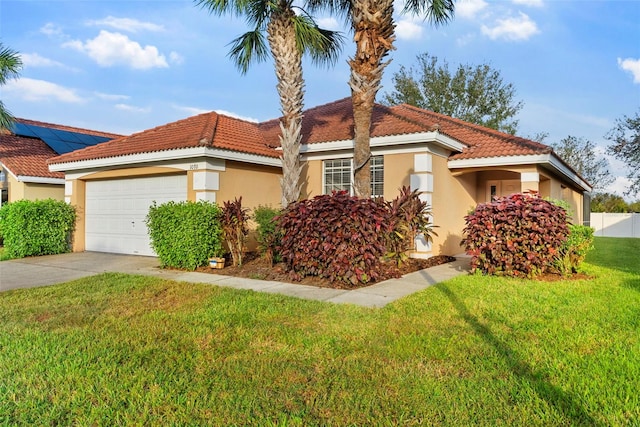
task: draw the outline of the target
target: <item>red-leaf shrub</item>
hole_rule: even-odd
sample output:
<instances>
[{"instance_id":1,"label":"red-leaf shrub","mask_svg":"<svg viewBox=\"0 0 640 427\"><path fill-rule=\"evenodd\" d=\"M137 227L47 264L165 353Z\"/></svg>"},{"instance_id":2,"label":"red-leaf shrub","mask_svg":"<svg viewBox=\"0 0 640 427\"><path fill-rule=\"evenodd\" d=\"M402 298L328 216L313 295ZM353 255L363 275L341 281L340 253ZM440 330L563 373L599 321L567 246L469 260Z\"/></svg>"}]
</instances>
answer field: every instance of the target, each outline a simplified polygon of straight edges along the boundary
<instances>
[{"instance_id":1,"label":"red-leaf shrub","mask_svg":"<svg viewBox=\"0 0 640 427\"><path fill-rule=\"evenodd\" d=\"M290 204L277 219L283 234L279 249L283 261L295 280L307 276L319 276L334 282L341 282L349 286L353 286L377 280L381 272L382 258L385 253L385 237L390 231L387 208L382 200L362 199L350 196L344 190L330 195L323 195Z\"/></svg>"},{"instance_id":2,"label":"red-leaf shrub","mask_svg":"<svg viewBox=\"0 0 640 427\"><path fill-rule=\"evenodd\" d=\"M553 265L559 250L567 240L568 230L565 210L535 195L525 194L514 194L506 197L498 198L491 202L478 205L473 213L466 216L465 238L461 241L465 248L466 253L472 256L471 266L473 271L478 269L487 274L531 277L544 272Z\"/></svg>"},{"instance_id":3,"label":"red-leaf shrub","mask_svg":"<svg viewBox=\"0 0 640 427\"><path fill-rule=\"evenodd\" d=\"M418 190L411 190L408 186L403 186L400 190L400 194L394 199L386 204L388 211L388 218L391 230L387 235L386 243L387 247L386 257L395 260L399 266L408 259L408 251L415 249L415 238L421 233L427 242L432 241L432 236L438 234L432 229L435 227L431 221L431 213L430 206L424 201L420 199Z\"/></svg>"}]
</instances>

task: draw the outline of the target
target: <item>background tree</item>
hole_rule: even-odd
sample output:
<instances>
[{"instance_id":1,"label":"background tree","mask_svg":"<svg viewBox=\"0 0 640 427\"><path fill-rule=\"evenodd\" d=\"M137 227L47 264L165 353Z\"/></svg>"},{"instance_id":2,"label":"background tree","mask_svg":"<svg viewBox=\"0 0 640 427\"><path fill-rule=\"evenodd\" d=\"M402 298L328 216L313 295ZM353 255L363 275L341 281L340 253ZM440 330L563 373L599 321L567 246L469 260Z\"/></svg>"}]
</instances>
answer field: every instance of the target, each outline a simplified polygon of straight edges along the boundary
<instances>
[{"instance_id":1,"label":"background tree","mask_svg":"<svg viewBox=\"0 0 640 427\"><path fill-rule=\"evenodd\" d=\"M393 77L394 90L385 94L384 102L390 105L405 103L511 134L516 133L518 121L512 119L523 106L522 101L515 101L515 89L513 84L504 82L500 72L485 64L480 65L460 64L453 73L446 61L439 62L437 57L424 53L417 56L417 64L409 68L402 66Z\"/></svg>"},{"instance_id":2,"label":"background tree","mask_svg":"<svg viewBox=\"0 0 640 427\"><path fill-rule=\"evenodd\" d=\"M613 142L608 148L608 152L620 160L626 163L628 167L628 173L627 178L631 181L631 185L626 194L632 194L640 191L640 108L633 118L625 115L622 119L617 119L614 128L604 137Z\"/></svg>"},{"instance_id":3,"label":"background tree","mask_svg":"<svg viewBox=\"0 0 640 427\"><path fill-rule=\"evenodd\" d=\"M572 136L568 136L557 143L550 144L556 154L571 166L585 179L593 186L595 191L601 191L613 183L615 179L608 169L609 165L607 159L595 152L595 144L589 140Z\"/></svg>"},{"instance_id":4,"label":"background tree","mask_svg":"<svg viewBox=\"0 0 640 427\"><path fill-rule=\"evenodd\" d=\"M314 9L326 8L333 12L345 15L350 23L356 45L356 52L349 61L351 72L349 83L351 90L354 122L354 192L359 197L370 197L371 193L370 182L370 138L371 118L376 95L379 90L384 68L390 63L382 61L394 47L395 35L395 24L393 20L394 0L308 0L309 6ZM454 13L454 0L406 0L403 12L421 16L434 25L444 24L452 18Z\"/></svg>"},{"instance_id":5,"label":"background tree","mask_svg":"<svg viewBox=\"0 0 640 427\"><path fill-rule=\"evenodd\" d=\"M627 203L622 196L609 193L596 193L592 196L590 208L592 212L598 213L602 212L613 213L622 213L630 211Z\"/></svg>"},{"instance_id":6,"label":"background tree","mask_svg":"<svg viewBox=\"0 0 640 427\"><path fill-rule=\"evenodd\" d=\"M274 60L277 80L277 89L280 99L282 117L280 121L283 171L282 186L282 207L299 199L301 188L300 177L302 168L299 159L304 91L304 82L302 72L302 57L306 52L316 64L333 64L340 54L342 38L339 33L319 28L310 16L303 11L298 15L294 10L293 0L277 0L273 2L265 0L195 0L197 4L218 15L229 14L237 16L243 16L253 29L231 41L232 48L229 54L244 75L253 61L263 62L267 57L267 40L270 53ZM265 32L268 38L265 42Z\"/></svg>"},{"instance_id":7,"label":"background tree","mask_svg":"<svg viewBox=\"0 0 640 427\"><path fill-rule=\"evenodd\" d=\"M17 52L7 47L0 41L0 86L5 85L9 79L17 78L22 67L22 62L21 58ZM5 106L1 99L0 101L0 130L10 128L13 123L14 119L9 111Z\"/></svg>"}]
</instances>

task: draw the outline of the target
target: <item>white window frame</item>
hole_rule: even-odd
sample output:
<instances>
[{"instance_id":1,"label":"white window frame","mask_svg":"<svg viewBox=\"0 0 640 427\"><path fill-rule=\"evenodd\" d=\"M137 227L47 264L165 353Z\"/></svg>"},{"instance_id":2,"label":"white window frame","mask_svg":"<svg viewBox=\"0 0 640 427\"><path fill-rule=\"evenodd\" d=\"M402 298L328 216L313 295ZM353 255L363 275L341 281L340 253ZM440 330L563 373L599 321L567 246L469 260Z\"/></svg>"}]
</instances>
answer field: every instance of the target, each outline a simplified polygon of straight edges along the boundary
<instances>
[{"instance_id":1,"label":"white window frame","mask_svg":"<svg viewBox=\"0 0 640 427\"><path fill-rule=\"evenodd\" d=\"M372 186L372 197L382 197L384 190L384 155L371 156L371 164L372 178L371 182ZM329 159L323 160L322 169L322 188L323 194L329 194L333 189L327 188L327 166L328 162L340 161L344 162L348 160L349 162L349 186L348 190L350 195L354 195L353 184L354 177L353 174L353 158L336 158L334 159ZM374 190L376 185L381 186L382 191L381 194L377 194ZM378 171L382 175L380 180L375 180L375 173ZM342 168L346 169L346 165L343 163Z\"/></svg>"}]
</instances>

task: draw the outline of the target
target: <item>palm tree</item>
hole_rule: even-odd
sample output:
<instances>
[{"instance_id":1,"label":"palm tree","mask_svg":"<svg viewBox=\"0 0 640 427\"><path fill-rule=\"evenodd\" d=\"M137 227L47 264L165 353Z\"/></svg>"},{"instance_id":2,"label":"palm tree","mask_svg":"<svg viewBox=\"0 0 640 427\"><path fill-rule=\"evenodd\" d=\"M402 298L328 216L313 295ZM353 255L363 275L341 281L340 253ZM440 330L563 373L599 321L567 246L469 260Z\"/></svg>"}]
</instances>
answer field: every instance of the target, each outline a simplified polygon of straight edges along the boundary
<instances>
[{"instance_id":1,"label":"palm tree","mask_svg":"<svg viewBox=\"0 0 640 427\"><path fill-rule=\"evenodd\" d=\"M17 52L7 47L0 41L0 86L5 85L8 80L19 77L19 72L22 67L22 60ZM13 123L14 119L10 112L5 108L4 104L0 99L0 130L9 129Z\"/></svg>"},{"instance_id":2,"label":"palm tree","mask_svg":"<svg viewBox=\"0 0 640 427\"><path fill-rule=\"evenodd\" d=\"M197 4L218 15L229 14L237 16L244 16L253 29L231 41L232 48L229 54L243 74L247 72L250 64L254 61L263 61L268 57L265 35L266 31L269 50L274 60L277 80L277 89L280 99L282 117L280 121L283 171L282 186L282 208L299 199L301 188L300 179L302 167L299 160L304 90L304 82L302 72L302 57L306 52L316 64L333 64L337 59L341 49L342 37L339 33L319 28L308 14L302 8L300 16L295 13L293 0L278 0L274 2L266 0L195 0Z\"/></svg>"},{"instance_id":3,"label":"palm tree","mask_svg":"<svg viewBox=\"0 0 640 427\"><path fill-rule=\"evenodd\" d=\"M393 16L394 0L308 0L308 6L313 10L328 9L332 12L345 15L350 23L353 31L356 45L356 53L349 61L351 72L349 84L351 88L354 120L354 191L358 197L370 197L370 136L371 118L376 95L380 87L384 69L389 62L381 62L394 47L395 36ZM434 25L444 24L454 16L454 0L407 0L403 12L423 16Z\"/></svg>"}]
</instances>

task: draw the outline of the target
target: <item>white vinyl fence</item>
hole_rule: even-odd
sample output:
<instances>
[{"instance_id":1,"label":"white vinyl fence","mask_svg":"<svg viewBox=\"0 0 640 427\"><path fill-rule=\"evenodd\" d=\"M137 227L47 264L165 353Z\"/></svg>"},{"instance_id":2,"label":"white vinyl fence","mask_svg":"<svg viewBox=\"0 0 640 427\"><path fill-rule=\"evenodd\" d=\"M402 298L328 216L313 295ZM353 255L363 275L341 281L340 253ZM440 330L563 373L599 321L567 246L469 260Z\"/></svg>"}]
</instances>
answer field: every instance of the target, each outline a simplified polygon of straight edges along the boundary
<instances>
[{"instance_id":1,"label":"white vinyl fence","mask_svg":"<svg viewBox=\"0 0 640 427\"><path fill-rule=\"evenodd\" d=\"M590 213L590 226L595 229L594 235L602 237L631 237L640 238L640 213Z\"/></svg>"}]
</instances>

